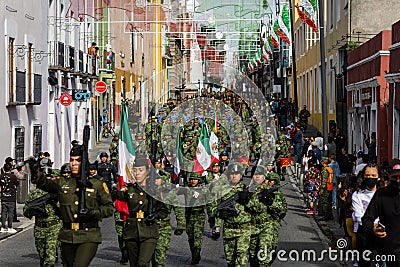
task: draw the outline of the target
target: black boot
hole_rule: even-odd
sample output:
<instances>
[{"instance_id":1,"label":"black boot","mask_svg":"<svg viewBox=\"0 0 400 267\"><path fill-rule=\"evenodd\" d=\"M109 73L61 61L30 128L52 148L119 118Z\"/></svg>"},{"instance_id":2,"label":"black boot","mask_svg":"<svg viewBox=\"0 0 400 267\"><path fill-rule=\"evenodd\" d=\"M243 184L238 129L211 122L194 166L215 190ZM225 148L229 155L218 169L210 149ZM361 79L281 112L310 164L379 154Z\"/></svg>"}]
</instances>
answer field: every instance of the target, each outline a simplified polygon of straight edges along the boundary
<instances>
[{"instance_id":1,"label":"black boot","mask_svg":"<svg viewBox=\"0 0 400 267\"><path fill-rule=\"evenodd\" d=\"M200 252L199 250L195 250L192 256L192 258L191 265L195 265L199 264L199 263L201 259Z\"/></svg>"},{"instance_id":2,"label":"black boot","mask_svg":"<svg viewBox=\"0 0 400 267\"><path fill-rule=\"evenodd\" d=\"M122 255L120 261L121 264L127 263L129 258L128 259L128 254L126 250L124 248L122 251Z\"/></svg>"}]
</instances>

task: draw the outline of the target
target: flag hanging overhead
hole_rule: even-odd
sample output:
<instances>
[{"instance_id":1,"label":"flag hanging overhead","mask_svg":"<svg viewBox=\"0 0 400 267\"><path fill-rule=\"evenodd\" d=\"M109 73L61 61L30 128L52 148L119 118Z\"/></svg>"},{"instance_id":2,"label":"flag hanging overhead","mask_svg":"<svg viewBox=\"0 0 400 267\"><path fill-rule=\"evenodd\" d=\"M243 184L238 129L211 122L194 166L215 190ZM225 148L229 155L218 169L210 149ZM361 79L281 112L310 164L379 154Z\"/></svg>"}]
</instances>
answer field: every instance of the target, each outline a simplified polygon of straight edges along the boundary
<instances>
[{"instance_id":1,"label":"flag hanging overhead","mask_svg":"<svg viewBox=\"0 0 400 267\"><path fill-rule=\"evenodd\" d=\"M118 181L118 191L128 181L128 177L133 179L133 177L130 171L130 166L132 166L136 156L128 124L127 115L126 109L128 109L124 101L121 104L120 128L119 135L119 151L118 172L119 176ZM116 200L115 203L115 208L123 214L121 217L129 215L129 211L128 209L127 202Z\"/></svg>"},{"instance_id":2,"label":"flag hanging overhead","mask_svg":"<svg viewBox=\"0 0 400 267\"><path fill-rule=\"evenodd\" d=\"M289 13L287 7L287 5L285 4L277 21L274 22L277 23L277 33L281 39L290 45L290 20Z\"/></svg>"},{"instance_id":3,"label":"flag hanging overhead","mask_svg":"<svg viewBox=\"0 0 400 267\"><path fill-rule=\"evenodd\" d=\"M273 27L271 27L270 32L270 34L268 39L273 45L275 47L279 48L278 36L276 34Z\"/></svg>"},{"instance_id":4,"label":"flag hanging overhead","mask_svg":"<svg viewBox=\"0 0 400 267\"><path fill-rule=\"evenodd\" d=\"M201 174L210 167L211 161L211 157L210 155L211 153L209 141L209 136L206 125L204 122L202 125L198 146L196 153L196 158L194 164L193 171Z\"/></svg>"},{"instance_id":5,"label":"flag hanging overhead","mask_svg":"<svg viewBox=\"0 0 400 267\"><path fill-rule=\"evenodd\" d=\"M317 10L318 12L317 4L316 0L301 0L300 4L304 9L304 11L301 10L298 4L297 3L296 7L300 20L302 21L313 29L314 32L318 33L317 22Z\"/></svg>"}]
</instances>

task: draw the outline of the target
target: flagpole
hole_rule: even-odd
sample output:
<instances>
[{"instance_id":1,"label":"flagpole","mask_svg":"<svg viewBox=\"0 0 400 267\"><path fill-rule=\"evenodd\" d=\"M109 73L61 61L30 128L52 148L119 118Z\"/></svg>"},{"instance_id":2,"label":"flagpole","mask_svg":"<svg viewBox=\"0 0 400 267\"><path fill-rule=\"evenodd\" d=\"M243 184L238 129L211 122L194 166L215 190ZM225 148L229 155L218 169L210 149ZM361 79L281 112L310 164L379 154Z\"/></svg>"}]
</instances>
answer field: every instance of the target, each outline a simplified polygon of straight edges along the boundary
<instances>
[{"instance_id":1,"label":"flagpole","mask_svg":"<svg viewBox=\"0 0 400 267\"><path fill-rule=\"evenodd\" d=\"M320 44L321 67L321 87L322 109L322 118L323 132L324 144L326 144L328 139L328 123L327 104L326 81L326 73L325 54L324 31L323 5L322 0L318 0L318 14L320 29L319 28Z\"/></svg>"},{"instance_id":2,"label":"flagpole","mask_svg":"<svg viewBox=\"0 0 400 267\"><path fill-rule=\"evenodd\" d=\"M292 50L291 48L292 58L292 79L294 91L293 92L294 108L293 120L294 118L295 120L298 115L298 103L297 82L297 75L296 58L295 47L294 28L294 24L293 22L295 13L292 6L292 0L289 0L290 16L291 38L291 42Z\"/></svg>"}]
</instances>

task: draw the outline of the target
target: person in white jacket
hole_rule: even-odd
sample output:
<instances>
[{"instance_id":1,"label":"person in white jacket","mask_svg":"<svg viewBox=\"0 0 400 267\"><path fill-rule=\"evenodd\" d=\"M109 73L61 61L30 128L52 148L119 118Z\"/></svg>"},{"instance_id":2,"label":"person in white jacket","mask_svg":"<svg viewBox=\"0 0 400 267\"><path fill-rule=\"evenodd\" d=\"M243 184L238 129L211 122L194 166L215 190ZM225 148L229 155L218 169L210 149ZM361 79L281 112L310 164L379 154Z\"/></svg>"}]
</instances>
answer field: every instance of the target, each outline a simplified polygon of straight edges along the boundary
<instances>
[{"instance_id":1,"label":"person in white jacket","mask_svg":"<svg viewBox=\"0 0 400 267\"><path fill-rule=\"evenodd\" d=\"M375 164L367 164L363 169L360 174L359 186L359 190L352 194L352 200L353 213L354 225L354 232L357 232L358 226L362 224L361 219L367 209L368 205L377 189L378 182L381 176L377 165Z\"/></svg>"}]
</instances>

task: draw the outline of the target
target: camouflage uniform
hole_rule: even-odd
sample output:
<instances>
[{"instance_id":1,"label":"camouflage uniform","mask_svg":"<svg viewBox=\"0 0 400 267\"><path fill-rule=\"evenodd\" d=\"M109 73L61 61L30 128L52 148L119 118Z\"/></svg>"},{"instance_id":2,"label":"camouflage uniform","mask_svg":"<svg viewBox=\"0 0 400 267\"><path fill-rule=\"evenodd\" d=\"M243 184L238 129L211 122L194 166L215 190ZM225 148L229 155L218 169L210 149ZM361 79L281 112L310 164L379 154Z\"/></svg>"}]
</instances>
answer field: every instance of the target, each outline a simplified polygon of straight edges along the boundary
<instances>
[{"instance_id":1,"label":"camouflage uniform","mask_svg":"<svg viewBox=\"0 0 400 267\"><path fill-rule=\"evenodd\" d=\"M121 254L121 258L120 263L125 263L128 261L128 257L127 252L125 247L125 243L123 239L123 235L125 222L121 217L121 213L117 210L114 211L115 228L117 233L118 239L118 243L122 256Z\"/></svg>"},{"instance_id":2,"label":"camouflage uniform","mask_svg":"<svg viewBox=\"0 0 400 267\"><path fill-rule=\"evenodd\" d=\"M251 215L246 205L236 202L235 206L238 211L238 214L233 214L225 218L221 218L224 220L224 226L223 237L224 249L228 267L235 266L246 266L248 261L247 254L250 242L251 232ZM234 195L236 193L243 190L247 187L242 183L240 183L234 187L231 187L231 190L225 195L220 199L223 201Z\"/></svg>"},{"instance_id":3,"label":"camouflage uniform","mask_svg":"<svg viewBox=\"0 0 400 267\"><path fill-rule=\"evenodd\" d=\"M320 199L322 215L326 218L331 218L333 217L332 212L332 202L329 200L333 197L331 197L331 191L327 191L327 182L329 175L329 173L327 169L329 166L322 168L321 175L321 185L319 195L320 193Z\"/></svg>"},{"instance_id":4,"label":"camouflage uniform","mask_svg":"<svg viewBox=\"0 0 400 267\"><path fill-rule=\"evenodd\" d=\"M205 222L205 205L204 207L205 200L204 198L206 194L205 189L200 185L201 181L200 174L192 172L188 176L188 180L195 179L199 180L199 185L197 186L194 194L186 194L186 205L188 206L185 213L186 219L186 229L188 237L188 240L192 257L192 263L195 264L199 262L201 258L200 256L202 244L202 240Z\"/></svg>"},{"instance_id":5,"label":"camouflage uniform","mask_svg":"<svg viewBox=\"0 0 400 267\"><path fill-rule=\"evenodd\" d=\"M168 216L161 220L157 221L159 233L159 237L157 243L154 253L152 264L152 266L157 267L161 267L165 266L166 262L166 257L167 251L170 246L170 241L172 228L170 223L170 219L171 210L174 209L175 214L177 222L177 229L181 230L185 230L186 226L185 217L183 209L179 204L179 199L177 194L175 190L171 189L169 182L169 176L160 177L164 180L162 187L157 188L157 192L161 200L166 203L176 203L175 206L167 204L166 205L169 211Z\"/></svg>"},{"instance_id":6,"label":"camouflage uniform","mask_svg":"<svg viewBox=\"0 0 400 267\"><path fill-rule=\"evenodd\" d=\"M47 211L48 215L46 216L35 215L35 224L34 229L35 245L37 250L39 254L40 262L40 266L54 266L57 258L58 236L59 232L62 227L62 222L59 216L59 205L56 200L51 200L46 203L45 207ZM29 193L28 197L27 202L31 201L48 194L46 191L39 189L35 189ZM24 216L28 218L32 218L32 214L31 214L27 204L24 205L23 212Z\"/></svg>"},{"instance_id":7,"label":"camouflage uniform","mask_svg":"<svg viewBox=\"0 0 400 267\"><path fill-rule=\"evenodd\" d=\"M119 153L118 141L115 141L114 138L109 147L110 157L110 161L117 169L118 165L117 167L116 163L118 159Z\"/></svg>"},{"instance_id":8,"label":"camouflage uniform","mask_svg":"<svg viewBox=\"0 0 400 267\"><path fill-rule=\"evenodd\" d=\"M289 142L287 140L286 142L286 137L285 135L281 135L280 137L279 135L278 141L276 145L276 151L275 158L277 166L277 170L278 174L281 174L280 159L282 158L286 158L290 157L290 150L291 146Z\"/></svg>"}]
</instances>

